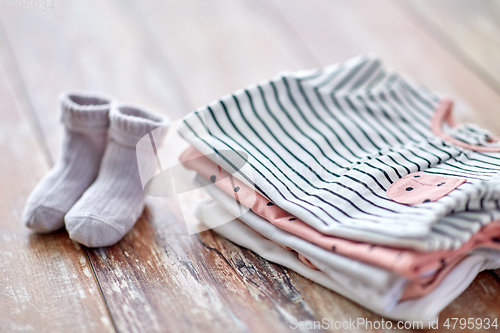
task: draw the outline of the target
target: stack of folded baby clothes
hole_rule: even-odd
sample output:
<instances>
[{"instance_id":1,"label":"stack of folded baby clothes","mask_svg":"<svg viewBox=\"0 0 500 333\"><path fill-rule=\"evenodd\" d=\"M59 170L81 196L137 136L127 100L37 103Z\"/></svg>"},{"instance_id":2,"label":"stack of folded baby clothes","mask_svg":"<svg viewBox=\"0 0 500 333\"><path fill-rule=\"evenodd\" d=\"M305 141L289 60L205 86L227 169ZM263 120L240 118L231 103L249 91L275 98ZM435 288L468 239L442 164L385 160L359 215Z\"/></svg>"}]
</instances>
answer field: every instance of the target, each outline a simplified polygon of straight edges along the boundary
<instances>
[{"instance_id":1,"label":"stack of folded baby clothes","mask_svg":"<svg viewBox=\"0 0 500 333\"><path fill-rule=\"evenodd\" d=\"M286 266L383 316L404 320L434 320L442 309L466 289L480 270L500 268L500 142L486 131L471 124L456 125L451 115L452 102L384 66L376 56L365 55L318 70L282 73L273 79L237 91L186 116L178 127L179 134L192 145L180 156L184 166L197 172L196 180L213 198L199 206L198 216L205 224L232 241L250 249L267 259ZM232 221L221 225L220 221Z\"/></svg>"}]
</instances>

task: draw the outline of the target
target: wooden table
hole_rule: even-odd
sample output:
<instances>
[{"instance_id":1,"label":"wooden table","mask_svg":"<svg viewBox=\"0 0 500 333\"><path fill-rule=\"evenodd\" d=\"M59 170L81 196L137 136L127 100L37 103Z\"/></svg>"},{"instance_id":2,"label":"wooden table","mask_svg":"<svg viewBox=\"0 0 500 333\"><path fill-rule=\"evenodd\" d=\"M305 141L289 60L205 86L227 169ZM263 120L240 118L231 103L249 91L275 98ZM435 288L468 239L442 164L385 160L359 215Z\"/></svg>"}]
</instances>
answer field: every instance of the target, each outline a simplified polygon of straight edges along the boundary
<instances>
[{"instance_id":1,"label":"wooden table","mask_svg":"<svg viewBox=\"0 0 500 333\"><path fill-rule=\"evenodd\" d=\"M175 1L159 0L55 1L55 10L27 9L26 0L21 0L25 10L0 7L0 332L290 332L290 317L305 320L364 318L380 320L379 316L281 266L273 264L209 231L190 236L186 232L175 200L149 200L144 213L132 231L114 247L90 250L71 241L65 231L44 235L33 234L21 224L21 214L27 197L35 185L51 166L59 152L63 130L58 120L57 95L65 89L92 89L112 94L120 100L139 103L177 119L194 109L238 88L273 76L279 71L312 68L337 62L366 51L375 51L392 67L455 99L457 119L471 121L500 134L500 2L492 0L413 0L401 1L379 0L249 0ZM500 279L492 272L482 272L464 293L441 313L441 322L450 317L500 318Z\"/></svg>"}]
</instances>

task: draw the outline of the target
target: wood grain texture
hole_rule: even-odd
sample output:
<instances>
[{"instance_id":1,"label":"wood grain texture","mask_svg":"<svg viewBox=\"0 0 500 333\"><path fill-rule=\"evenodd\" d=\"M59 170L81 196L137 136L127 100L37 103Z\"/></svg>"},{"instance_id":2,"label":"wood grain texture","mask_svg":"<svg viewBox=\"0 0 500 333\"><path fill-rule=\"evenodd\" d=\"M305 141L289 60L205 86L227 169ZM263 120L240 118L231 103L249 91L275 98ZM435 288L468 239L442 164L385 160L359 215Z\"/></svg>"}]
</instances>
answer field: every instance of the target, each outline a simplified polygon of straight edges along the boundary
<instances>
[{"instance_id":1,"label":"wood grain texture","mask_svg":"<svg viewBox=\"0 0 500 333\"><path fill-rule=\"evenodd\" d=\"M207 3L194 0L172 1L151 0L105 1L90 0L85 2L64 2L52 13L1 12L0 16L17 60L22 65L16 78L25 84L27 100L33 105L35 117L52 159L57 155L62 133L56 109L56 95L68 88L101 90L123 100L133 101L169 115L174 119L229 92L270 77L281 71L316 67L336 62L366 51L375 50L391 65L416 78L432 88L457 96L460 119L478 120L499 132L498 120L484 106L498 104L500 97L391 3L386 1L363 2L276 0L271 2L239 0L218 0ZM149 198L143 215L133 229L116 246L94 250L86 249L91 265L84 266L78 256L67 262L79 283L89 283L81 290L95 296L100 285L110 317L97 322L103 305L89 296L79 302L72 296L79 313L72 314L75 329L93 323L93 331L154 332L168 331L189 332L290 332L290 319L305 320L364 318L375 320L382 319L362 307L278 265L273 264L209 231L191 236L187 234L180 211L180 203L175 200ZM443 312L443 318L482 314L478 304L489 309L487 314L500 316L500 311L494 300L498 295L499 281L489 273L482 273L467 290ZM26 231L19 236L24 242L36 238L38 243L49 246L52 238L67 240L66 247L55 246L48 251L55 257L43 257L41 247L31 259L41 271L40 280L54 283L63 272L51 273L48 269L54 258L71 256L72 251L78 251L63 232L48 236L32 236ZM27 194L48 167L40 161L41 167L17 198L16 224ZM94 272L99 284L87 282L85 267ZM66 281L61 295L48 288L61 298L73 294ZM5 315L6 322L22 322L17 316ZM62 314L46 312L43 318L55 319ZM48 304L39 297L32 306ZM478 308L472 311L465 306L474 303ZM30 250L24 248L20 253L27 257Z\"/></svg>"},{"instance_id":2,"label":"wood grain texture","mask_svg":"<svg viewBox=\"0 0 500 333\"><path fill-rule=\"evenodd\" d=\"M113 287L104 290L119 331L169 331L196 332L273 331L283 331L283 324L291 315L311 319L313 315L301 297L288 272L281 267L270 263L253 254L234 245L210 232L194 236L176 234L171 229L179 225L167 210L146 213L124 240L112 248L93 252L91 259L99 269L98 276L102 284ZM170 223L168 233L163 226L160 231L154 229L160 226L151 217L158 216L161 222L167 218ZM164 209L165 203L159 208Z\"/></svg>"},{"instance_id":3,"label":"wood grain texture","mask_svg":"<svg viewBox=\"0 0 500 333\"><path fill-rule=\"evenodd\" d=\"M47 235L34 235L21 223L21 214L27 197L39 178L47 171L47 165L28 119L29 113L29 104L24 95L16 64L12 56L2 30L0 29L0 172L0 266L0 332L114 332L113 326L85 254L78 244L71 241L66 232L62 231Z\"/></svg>"},{"instance_id":4,"label":"wood grain texture","mask_svg":"<svg viewBox=\"0 0 500 333\"><path fill-rule=\"evenodd\" d=\"M412 16L425 27L428 33L439 40L454 56L476 72L479 76L500 93L500 65L498 58L500 51L500 2L496 1L480 0L473 1L463 0L426 0L420 1L413 0L396 2L401 6L405 8L408 12Z\"/></svg>"}]
</instances>

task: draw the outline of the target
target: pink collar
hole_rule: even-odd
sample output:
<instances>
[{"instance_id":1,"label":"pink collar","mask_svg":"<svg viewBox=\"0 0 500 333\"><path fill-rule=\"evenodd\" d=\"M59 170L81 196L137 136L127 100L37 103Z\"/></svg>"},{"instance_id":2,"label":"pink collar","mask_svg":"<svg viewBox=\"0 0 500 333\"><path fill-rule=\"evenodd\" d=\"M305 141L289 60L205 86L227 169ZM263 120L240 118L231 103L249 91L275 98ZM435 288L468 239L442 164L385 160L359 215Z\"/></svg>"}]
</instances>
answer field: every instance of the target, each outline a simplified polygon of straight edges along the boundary
<instances>
[{"instance_id":1,"label":"pink collar","mask_svg":"<svg viewBox=\"0 0 500 333\"><path fill-rule=\"evenodd\" d=\"M453 105L453 100L446 98L442 100L437 108L433 117L431 127L433 132L438 136L456 145L470 150L484 152L500 152L500 147L489 147L473 145L469 144L457 139L450 136L443 132L442 126L445 120L450 126L455 127L457 125L453 118L451 113ZM500 138L492 137L489 140L489 142L499 142Z\"/></svg>"}]
</instances>

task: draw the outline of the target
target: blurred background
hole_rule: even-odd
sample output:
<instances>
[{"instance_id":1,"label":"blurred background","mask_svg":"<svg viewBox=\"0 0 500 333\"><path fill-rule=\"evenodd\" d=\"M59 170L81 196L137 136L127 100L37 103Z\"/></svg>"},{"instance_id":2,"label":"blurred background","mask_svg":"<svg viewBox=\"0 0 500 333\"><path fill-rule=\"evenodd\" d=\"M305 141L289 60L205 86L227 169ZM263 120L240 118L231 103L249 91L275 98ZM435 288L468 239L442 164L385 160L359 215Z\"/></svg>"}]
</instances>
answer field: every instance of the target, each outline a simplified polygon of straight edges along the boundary
<instances>
[{"instance_id":1,"label":"blurred background","mask_svg":"<svg viewBox=\"0 0 500 333\"><path fill-rule=\"evenodd\" d=\"M171 226L169 213L153 209L123 242L110 249L89 250L72 243L64 232L46 236L33 235L21 225L20 217L27 196L58 155L63 132L58 119L57 96L66 89L91 89L115 96L120 101L138 103L176 119L234 90L271 77L284 70L292 71L329 65L362 53L375 51L387 65L456 100L456 119L474 122L500 135L500 1L494 0L184 0L84 0L0 0L0 269L0 331L40 331L53 329L62 331L155 330L176 323L194 322L198 328L217 323L226 329L239 326L219 316L207 288L217 295L217 289L233 271L206 253L207 246L230 258L246 252L210 234L201 235L202 242L183 239L164 240L162 228ZM481 274L472 293L457 300L445 314L464 317L473 310L471 299L492 305L500 289L498 281ZM302 282L314 305L320 299L330 300L329 305L312 307L327 314L345 309L350 316L371 316L358 307L328 291ZM256 306L250 297L231 307L248 326L257 315L276 324L266 324L268 329L280 330L279 315L267 309L277 302ZM190 276L177 257L166 258L163 243L178 246L178 255L208 276L200 289L188 289L189 283L169 284L168 276L178 274ZM169 286L174 290L186 288L182 297L173 303L167 294ZM189 309L201 302L206 305L205 313L190 313ZM156 273L134 266L136 262L150 262ZM249 254L245 254L256 267L263 264ZM127 295L123 280L136 288ZM134 276L134 283L122 276ZM215 278L219 271L229 274ZM111 292L120 286L121 294ZM174 319L164 318L167 312ZM116 273L119 267L125 274Z\"/></svg>"},{"instance_id":2,"label":"blurred background","mask_svg":"<svg viewBox=\"0 0 500 333\"><path fill-rule=\"evenodd\" d=\"M389 65L415 78L431 88L446 93L459 100L460 115L479 113L479 121L490 127L500 128L500 117L486 119L494 106L486 101L500 93L500 2L495 0L406 0L402 1L276 0L222 0L210 1L190 0L176 1L154 0L97 1L55 0L2 0L0 34L1 54L5 73L24 104L23 111L27 111L44 139L43 148L52 156L62 133L57 121L56 98L61 91L68 89L91 89L106 92L120 99L143 104L176 118L225 94L249 84L266 79L284 70L295 70L328 65L365 52L374 51Z\"/></svg>"}]
</instances>

